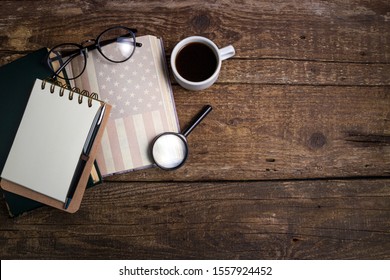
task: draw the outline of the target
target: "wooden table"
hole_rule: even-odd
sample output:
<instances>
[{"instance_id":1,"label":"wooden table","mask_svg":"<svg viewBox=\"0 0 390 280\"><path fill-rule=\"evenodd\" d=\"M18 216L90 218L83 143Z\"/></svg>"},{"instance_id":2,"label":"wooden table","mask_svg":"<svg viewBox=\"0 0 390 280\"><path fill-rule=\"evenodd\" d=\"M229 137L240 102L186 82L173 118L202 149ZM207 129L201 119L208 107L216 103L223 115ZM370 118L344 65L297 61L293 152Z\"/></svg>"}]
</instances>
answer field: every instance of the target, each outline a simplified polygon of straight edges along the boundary
<instances>
[{"instance_id":1,"label":"wooden table","mask_svg":"<svg viewBox=\"0 0 390 280\"><path fill-rule=\"evenodd\" d=\"M176 171L168 172L152 169L110 177L102 184L87 191L80 210L72 215L45 206L18 218L9 218L2 198L0 210L0 255L2 259L78 258L112 259L390 259L390 3L384 0L360 1L355 0L339 1L304 0L300 1L168 1L46 1L2 1L0 21L0 61L1 65L44 46L50 47L63 42L78 42L95 37L108 26L121 25L138 28L140 35L159 35L164 39L167 59L177 41L191 35L202 35L214 40L218 46L234 45L237 56L224 62L218 82L210 88L199 92L185 91L172 80L177 110L181 126L185 126L204 104L211 104L214 109L189 138L190 156L185 166Z\"/></svg>"}]
</instances>

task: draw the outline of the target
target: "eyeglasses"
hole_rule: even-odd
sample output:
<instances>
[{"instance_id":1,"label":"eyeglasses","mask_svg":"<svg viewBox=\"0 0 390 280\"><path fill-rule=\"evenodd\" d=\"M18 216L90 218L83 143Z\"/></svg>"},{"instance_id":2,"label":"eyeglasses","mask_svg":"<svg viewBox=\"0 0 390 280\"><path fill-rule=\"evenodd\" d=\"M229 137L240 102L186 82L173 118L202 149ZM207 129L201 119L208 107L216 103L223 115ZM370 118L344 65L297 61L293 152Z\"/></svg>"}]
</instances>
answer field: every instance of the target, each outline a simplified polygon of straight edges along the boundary
<instances>
[{"instance_id":1,"label":"eyeglasses","mask_svg":"<svg viewBox=\"0 0 390 280\"><path fill-rule=\"evenodd\" d=\"M53 73L53 78L59 77L63 79L72 80L80 77L86 68L88 52L92 50L97 49L102 56L109 61L115 63L119 63L127 61L134 54L136 47L141 47L142 43L137 43L135 36L137 30L121 26L116 26L103 31L96 39L92 39L85 41L80 44L70 43L66 43L55 46L49 52L47 56L47 65ZM76 59L75 67L68 67L71 61L75 61Z\"/></svg>"}]
</instances>

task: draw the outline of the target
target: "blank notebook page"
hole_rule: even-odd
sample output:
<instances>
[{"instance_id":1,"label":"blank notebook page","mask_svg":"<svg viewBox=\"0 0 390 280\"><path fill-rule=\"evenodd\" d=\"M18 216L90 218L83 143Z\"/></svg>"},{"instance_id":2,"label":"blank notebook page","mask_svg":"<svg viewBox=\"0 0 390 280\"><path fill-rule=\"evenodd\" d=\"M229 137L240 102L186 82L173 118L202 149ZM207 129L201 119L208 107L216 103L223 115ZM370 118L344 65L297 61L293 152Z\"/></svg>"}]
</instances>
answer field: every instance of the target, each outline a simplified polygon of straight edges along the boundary
<instances>
[{"instance_id":1,"label":"blank notebook page","mask_svg":"<svg viewBox=\"0 0 390 280\"><path fill-rule=\"evenodd\" d=\"M69 100L69 91L65 89L63 97L59 95L60 87L56 86L54 93L49 92L51 84L47 83L44 89L41 88L42 81L37 79L34 86L17 133L2 173L0 177L60 201L65 202L70 185L84 145L94 119L101 105L97 100L92 100L92 107L88 107L88 98L83 96L83 102L79 105L78 94L74 94L73 100Z\"/></svg>"}]
</instances>

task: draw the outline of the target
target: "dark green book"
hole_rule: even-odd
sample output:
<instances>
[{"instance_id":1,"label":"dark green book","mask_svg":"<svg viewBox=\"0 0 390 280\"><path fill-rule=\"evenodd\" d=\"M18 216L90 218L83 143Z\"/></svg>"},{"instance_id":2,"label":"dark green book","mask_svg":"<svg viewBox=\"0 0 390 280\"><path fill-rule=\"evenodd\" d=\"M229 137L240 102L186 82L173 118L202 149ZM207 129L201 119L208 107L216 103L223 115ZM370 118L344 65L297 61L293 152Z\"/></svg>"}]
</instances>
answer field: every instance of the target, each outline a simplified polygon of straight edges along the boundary
<instances>
[{"instance_id":1,"label":"dark green book","mask_svg":"<svg viewBox=\"0 0 390 280\"><path fill-rule=\"evenodd\" d=\"M44 79L50 76L51 72L48 67L44 64L45 58L47 54L47 49L44 48L27 55L8 64L0 67L0 82L1 86L0 93L0 132L1 136L0 153L0 175L2 171L16 134L29 98L31 90L35 82L36 78Z\"/></svg>"},{"instance_id":2,"label":"dark green book","mask_svg":"<svg viewBox=\"0 0 390 280\"><path fill-rule=\"evenodd\" d=\"M0 95L0 133L1 137L0 142L0 174L1 174L11 148L29 98L31 90L37 78L44 79L51 76L51 72L47 66L45 60L48 52L46 48L42 48L10 63L0 67L0 82L1 86ZM27 198L2 190L11 217L16 216L34 209L43 205L43 204ZM95 172L95 176L91 175L88 184L90 186L101 183L102 179L98 168L95 161Z\"/></svg>"}]
</instances>

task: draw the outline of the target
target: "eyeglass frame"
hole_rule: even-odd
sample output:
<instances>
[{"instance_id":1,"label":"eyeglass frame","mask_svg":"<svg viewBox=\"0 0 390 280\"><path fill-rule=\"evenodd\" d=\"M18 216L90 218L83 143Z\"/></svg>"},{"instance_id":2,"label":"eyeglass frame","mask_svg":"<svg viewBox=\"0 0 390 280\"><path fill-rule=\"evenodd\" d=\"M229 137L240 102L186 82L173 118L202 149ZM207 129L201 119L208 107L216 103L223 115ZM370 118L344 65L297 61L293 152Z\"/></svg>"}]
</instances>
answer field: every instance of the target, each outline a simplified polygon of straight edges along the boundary
<instances>
[{"instance_id":1,"label":"eyeglass frame","mask_svg":"<svg viewBox=\"0 0 390 280\"><path fill-rule=\"evenodd\" d=\"M87 62L87 52L97 49L102 56L109 61L115 63L121 63L126 61L131 58L135 51L136 47L142 47L142 43L136 42L135 34L137 33L137 29L129 28L122 26L115 26L105 30L98 35L95 39L89 39L80 43L81 44L73 43L64 43L57 45L50 49L47 55L46 61L49 68L53 73L52 78L59 77L65 79L59 75L64 69L73 59L79 55L83 54L84 60L84 66L81 72L77 76L70 78L65 78L69 80L73 80L81 76L84 72L86 68ZM134 45L135 47L132 53L125 59L120 61L116 61L111 59L104 55L101 47L105 46L116 41L118 37L116 38L105 40L100 42L100 37L105 33L112 30L122 28L128 31L131 36L134 40ZM50 58L50 55L54 49L58 48L65 45L70 46L74 46L79 48L73 52L67 53L67 56L60 56L69 58L62 64L55 72L51 64L54 60ZM84 44L92 43L92 44L85 46Z\"/></svg>"}]
</instances>

